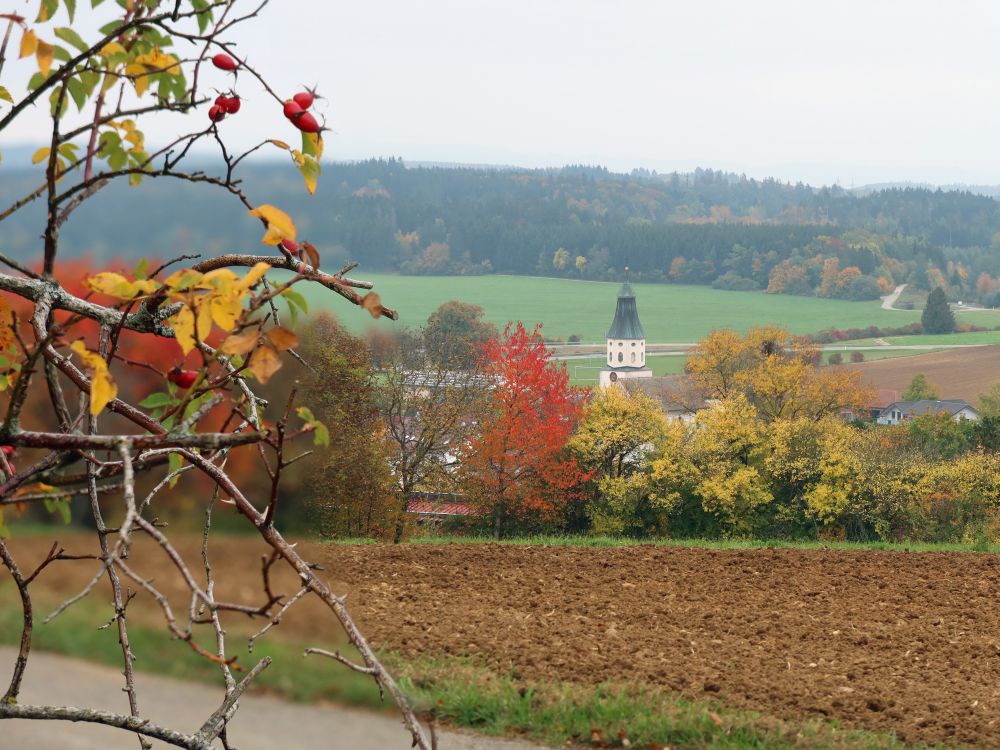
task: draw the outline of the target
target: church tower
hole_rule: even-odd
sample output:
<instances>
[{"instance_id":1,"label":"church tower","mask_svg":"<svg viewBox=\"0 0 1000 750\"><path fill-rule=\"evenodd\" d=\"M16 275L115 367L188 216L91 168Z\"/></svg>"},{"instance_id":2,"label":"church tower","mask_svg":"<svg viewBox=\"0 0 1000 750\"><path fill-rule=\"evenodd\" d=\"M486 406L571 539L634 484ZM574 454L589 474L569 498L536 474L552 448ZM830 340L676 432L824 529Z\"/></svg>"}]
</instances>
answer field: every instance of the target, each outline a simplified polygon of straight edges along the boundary
<instances>
[{"instance_id":1,"label":"church tower","mask_svg":"<svg viewBox=\"0 0 1000 750\"><path fill-rule=\"evenodd\" d=\"M607 334L606 366L600 372L600 387L607 387L620 379L652 377L652 370L645 365L646 349L645 333L638 315L635 294L626 276L626 280L619 291L614 319Z\"/></svg>"}]
</instances>

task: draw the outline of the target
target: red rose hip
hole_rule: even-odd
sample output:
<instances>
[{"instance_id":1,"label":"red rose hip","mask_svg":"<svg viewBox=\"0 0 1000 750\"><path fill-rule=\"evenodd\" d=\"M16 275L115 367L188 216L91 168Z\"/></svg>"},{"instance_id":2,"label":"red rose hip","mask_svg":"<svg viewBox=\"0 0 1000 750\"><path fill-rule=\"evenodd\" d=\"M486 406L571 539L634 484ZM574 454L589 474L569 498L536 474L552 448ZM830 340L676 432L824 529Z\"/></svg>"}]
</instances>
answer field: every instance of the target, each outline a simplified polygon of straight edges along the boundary
<instances>
[{"instance_id":1,"label":"red rose hip","mask_svg":"<svg viewBox=\"0 0 1000 750\"><path fill-rule=\"evenodd\" d=\"M322 129L315 117L310 112L304 112L291 118L292 122L300 131L308 133L317 133Z\"/></svg>"},{"instance_id":2,"label":"red rose hip","mask_svg":"<svg viewBox=\"0 0 1000 750\"><path fill-rule=\"evenodd\" d=\"M170 382L175 384L182 388L186 389L191 387L197 379L199 372L188 370L182 370L178 367L168 371L167 378Z\"/></svg>"},{"instance_id":3,"label":"red rose hip","mask_svg":"<svg viewBox=\"0 0 1000 750\"><path fill-rule=\"evenodd\" d=\"M228 55L223 53L219 53L212 57L212 63L218 68L228 72L232 72L236 70L238 66L237 62L233 58Z\"/></svg>"},{"instance_id":4,"label":"red rose hip","mask_svg":"<svg viewBox=\"0 0 1000 750\"><path fill-rule=\"evenodd\" d=\"M314 102L315 97L314 93L310 91L297 93L293 97L293 101L299 105L304 110L310 108Z\"/></svg>"}]
</instances>

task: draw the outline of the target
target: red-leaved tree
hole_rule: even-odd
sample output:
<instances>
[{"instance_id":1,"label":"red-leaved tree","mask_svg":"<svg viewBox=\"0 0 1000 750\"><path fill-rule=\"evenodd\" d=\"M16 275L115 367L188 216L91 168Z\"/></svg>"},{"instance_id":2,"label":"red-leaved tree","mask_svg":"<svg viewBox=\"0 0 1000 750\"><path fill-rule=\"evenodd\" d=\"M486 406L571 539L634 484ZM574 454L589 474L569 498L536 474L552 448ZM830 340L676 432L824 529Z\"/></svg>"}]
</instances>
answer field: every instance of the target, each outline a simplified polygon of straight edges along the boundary
<instances>
[{"instance_id":1,"label":"red-leaved tree","mask_svg":"<svg viewBox=\"0 0 1000 750\"><path fill-rule=\"evenodd\" d=\"M494 382L480 429L466 445L461 463L464 487L479 513L490 518L494 535L498 538L511 530L514 525L535 525L558 519L580 497L579 488L586 477L585 472L564 449L580 418L586 397L583 389L571 387L565 366L554 363L540 336L538 326L530 333L520 321L514 328L509 323L501 336L491 338L483 347L483 370Z\"/></svg>"}]
</instances>

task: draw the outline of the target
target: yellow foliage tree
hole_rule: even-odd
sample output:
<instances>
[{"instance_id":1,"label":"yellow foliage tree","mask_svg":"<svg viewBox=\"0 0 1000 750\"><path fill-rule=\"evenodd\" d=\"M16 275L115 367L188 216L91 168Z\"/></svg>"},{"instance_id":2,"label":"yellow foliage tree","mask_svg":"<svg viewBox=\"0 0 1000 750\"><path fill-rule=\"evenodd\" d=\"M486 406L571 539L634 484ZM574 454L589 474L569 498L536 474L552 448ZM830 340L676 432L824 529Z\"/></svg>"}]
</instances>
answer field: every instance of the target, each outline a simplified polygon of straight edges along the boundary
<instances>
[{"instance_id":1,"label":"yellow foliage tree","mask_svg":"<svg viewBox=\"0 0 1000 750\"><path fill-rule=\"evenodd\" d=\"M590 500L587 511L594 529L602 533L629 534L647 533L663 528L665 515L673 506L678 496L671 483L663 481L670 472L664 465L656 471L653 459L662 464L678 456L684 430L679 425L668 423L655 399L641 393L629 394L617 386L598 391L588 406L577 432L568 445L584 468L592 472Z\"/></svg>"},{"instance_id":2,"label":"yellow foliage tree","mask_svg":"<svg viewBox=\"0 0 1000 750\"><path fill-rule=\"evenodd\" d=\"M818 419L865 405L872 397L871 389L862 384L860 372L850 370L817 368L819 349L779 327L752 328L744 337L731 330L714 331L694 349L688 359L687 372L689 378L709 399L726 399L740 393L755 407L758 417L766 421L803 418Z\"/></svg>"}]
</instances>

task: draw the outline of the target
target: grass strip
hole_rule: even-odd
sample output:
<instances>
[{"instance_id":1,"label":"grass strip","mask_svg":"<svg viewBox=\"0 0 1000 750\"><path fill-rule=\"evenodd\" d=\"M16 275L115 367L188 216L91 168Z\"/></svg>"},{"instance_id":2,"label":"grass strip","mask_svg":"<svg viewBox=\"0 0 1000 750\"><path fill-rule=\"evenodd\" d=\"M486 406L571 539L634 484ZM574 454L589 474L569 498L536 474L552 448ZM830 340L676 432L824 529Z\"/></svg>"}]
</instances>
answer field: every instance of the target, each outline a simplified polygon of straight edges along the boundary
<instances>
[{"instance_id":1,"label":"grass strip","mask_svg":"<svg viewBox=\"0 0 1000 750\"><path fill-rule=\"evenodd\" d=\"M538 535L497 540L491 536L426 535L412 537L405 543L430 545L467 544L536 545L547 546L618 547L649 545L665 547L698 548L729 550L786 549L865 551L995 553L1000 552L1000 545L986 542L965 543L903 542L869 541L865 542L811 540L723 539L637 539L624 537L577 535ZM378 540L366 538L327 539L332 544L354 545L381 544Z\"/></svg>"}]
</instances>

